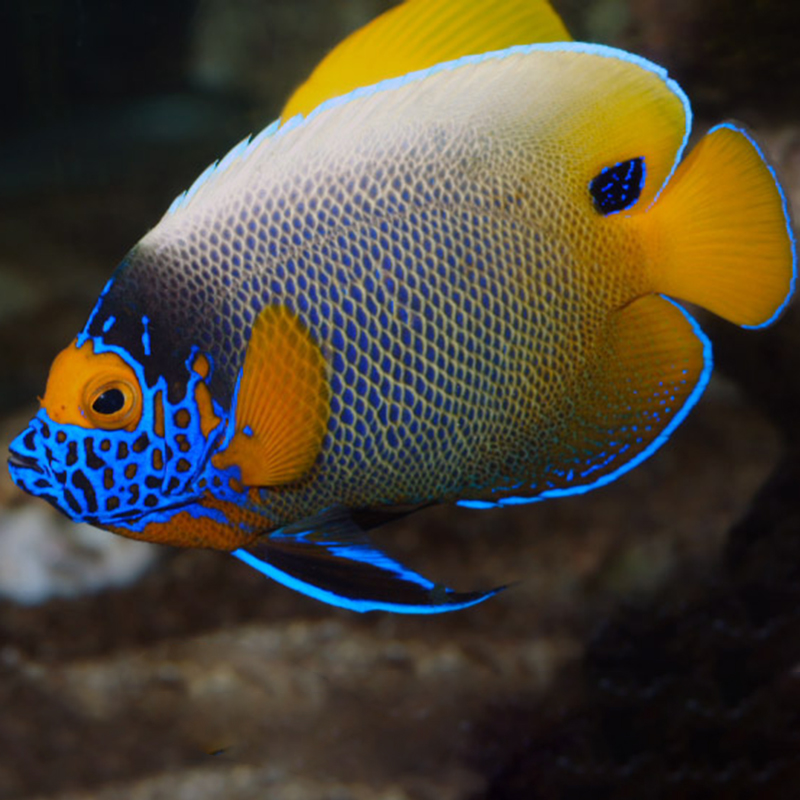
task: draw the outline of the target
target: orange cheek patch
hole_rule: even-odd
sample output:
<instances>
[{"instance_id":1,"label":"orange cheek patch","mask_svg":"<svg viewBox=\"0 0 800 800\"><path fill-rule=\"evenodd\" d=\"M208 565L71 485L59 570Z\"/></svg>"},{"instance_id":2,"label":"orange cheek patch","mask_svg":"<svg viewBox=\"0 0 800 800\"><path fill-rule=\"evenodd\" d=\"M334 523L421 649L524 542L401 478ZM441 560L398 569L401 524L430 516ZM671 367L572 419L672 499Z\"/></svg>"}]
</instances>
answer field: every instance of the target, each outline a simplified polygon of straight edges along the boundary
<instances>
[{"instance_id":1,"label":"orange cheek patch","mask_svg":"<svg viewBox=\"0 0 800 800\"><path fill-rule=\"evenodd\" d=\"M51 367L44 396L41 401L41 405L53 421L60 424L70 424L85 428L95 429L99 426L90 419L90 410L86 406L86 397L91 395L91 386L111 381L127 383L138 390L139 383L134 371L120 356L113 352L94 353L93 345L89 341L79 348L75 340L57 356ZM141 401L139 398L138 407L124 426L127 431L134 431L141 420Z\"/></svg>"},{"instance_id":2,"label":"orange cheek patch","mask_svg":"<svg viewBox=\"0 0 800 800\"><path fill-rule=\"evenodd\" d=\"M283 306L270 306L263 310L254 324L246 354L235 412L235 434L227 448L213 457L212 462L219 470L238 465L245 486L277 486L301 480L312 467L321 450L330 414L330 392L327 375L327 365L318 345L296 316Z\"/></svg>"},{"instance_id":3,"label":"orange cheek patch","mask_svg":"<svg viewBox=\"0 0 800 800\"><path fill-rule=\"evenodd\" d=\"M160 390L155 397L154 408L154 431L157 436L164 439L165 433L165 419L163 399L163 394Z\"/></svg>"},{"instance_id":4,"label":"orange cheek patch","mask_svg":"<svg viewBox=\"0 0 800 800\"><path fill-rule=\"evenodd\" d=\"M220 423L220 418L214 413L212 400L210 392L205 383L199 382L195 388L195 400L200 420L200 425L203 436L207 439L209 435Z\"/></svg>"},{"instance_id":5,"label":"orange cheek patch","mask_svg":"<svg viewBox=\"0 0 800 800\"><path fill-rule=\"evenodd\" d=\"M229 551L252 544L259 536L270 529L263 517L229 502L223 502L207 496L200 503L205 507L223 513L229 522L225 523L206 516L196 517L187 511L177 512L169 521L148 523L142 531L134 531L117 526L106 526L109 531L127 538L185 548L202 548Z\"/></svg>"}]
</instances>

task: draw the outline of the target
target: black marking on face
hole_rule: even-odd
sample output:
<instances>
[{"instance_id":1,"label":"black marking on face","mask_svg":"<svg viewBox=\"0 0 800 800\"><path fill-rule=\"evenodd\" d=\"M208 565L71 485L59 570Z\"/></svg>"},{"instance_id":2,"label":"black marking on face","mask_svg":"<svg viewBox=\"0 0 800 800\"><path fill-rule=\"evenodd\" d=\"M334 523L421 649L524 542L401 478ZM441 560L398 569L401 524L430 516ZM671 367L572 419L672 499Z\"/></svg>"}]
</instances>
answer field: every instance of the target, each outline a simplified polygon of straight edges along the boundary
<instances>
[{"instance_id":1,"label":"black marking on face","mask_svg":"<svg viewBox=\"0 0 800 800\"><path fill-rule=\"evenodd\" d=\"M76 464L78 460L77 447L77 441L71 441L68 446L65 462L66 467L71 467Z\"/></svg>"},{"instance_id":2,"label":"black marking on face","mask_svg":"<svg viewBox=\"0 0 800 800\"><path fill-rule=\"evenodd\" d=\"M73 485L82 492L85 498L88 511L93 514L98 511L97 495L91 483L82 470L76 470L73 474L72 481Z\"/></svg>"},{"instance_id":3,"label":"black marking on face","mask_svg":"<svg viewBox=\"0 0 800 800\"><path fill-rule=\"evenodd\" d=\"M77 517L83 513L82 508L75 497L70 489L65 487L63 490L63 495L69 506Z\"/></svg>"},{"instance_id":4,"label":"black marking on face","mask_svg":"<svg viewBox=\"0 0 800 800\"><path fill-rule=\"evenodd\" d=\"M646 172L645 160L642 156L621 162L610 167L606 167L589 183L589 189L595 209L602 215L610 215L631 208L638 200L644 187Z\"/></svg>"},{"instance_id":5,"label":"black marking on face","mask_svg":"<svg viewBox=\"0 0 800 800\"><path fill-rule=\"evenodd\" d=\"M140 437L135 440L132 446L132 448L135 453L140 453L144 451L150 444L150 440L147 433L142 433Z\"/></svg>"},{"instance_id":6,"label":"black marking on face","mask_svg":"<svg viewBox=\"0 0 800 800\"><path fill-rule=\"evenodd\" d=\"M86 438L85 441L86 463L89 468L95 471L102 469L106 464L106 462L95 454L94 449L94 444L92 438Z\"/></svg>"}]
</instances>

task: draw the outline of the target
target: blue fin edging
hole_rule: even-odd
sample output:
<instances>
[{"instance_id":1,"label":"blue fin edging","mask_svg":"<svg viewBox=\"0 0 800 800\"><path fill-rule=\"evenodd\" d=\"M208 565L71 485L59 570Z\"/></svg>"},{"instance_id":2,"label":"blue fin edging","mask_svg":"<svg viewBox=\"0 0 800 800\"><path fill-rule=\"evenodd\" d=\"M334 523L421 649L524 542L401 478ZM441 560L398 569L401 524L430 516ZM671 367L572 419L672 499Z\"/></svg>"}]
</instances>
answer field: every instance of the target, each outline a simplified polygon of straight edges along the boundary
<instances>
[{"instance_id":1,"label":"blue fin edging","mask_svg":"<svg viewBox=\"0 0 800 800\"><path fill-rule=\"evenodd\" d=\"M794 295L797 277L797 246L788 205L788 199L775 171L758 143L752 136L746 128L731 122L724 122L710 128L706 135L710 135L717 130L724 128L734 131L744 136L753 147L772 177L780 197L784 216L787 234L790 241L792 257L792 273L789 290L784 300L769 319L757 325L745 325L739 326L746 329L755 330L767 327L776 321L784 311Z\"/></svg>"},{"instance_id":2,"label":"blue fin edging","mask_svg":"<svg viewBox=\"0 0 800 800\"><path fill-rule=\"evenodd\" d=\"M407 604L373 600L366 598L350 598L322 588L282 571L244 549L237 549L231 553L248 565L275 581L289 588L327 604L361 613L372 611L385 611L404 614L423 615L430 615L459 610L473 606L497 594L503 588L498 588L473 596L462 602L447 603L446 598L450 590L444 590L443 597L445 602L433 602L429 604ZM435 585L420 576L405 569L396 562L380 554L387 565L393 566L391 571L402 575L404 580L409 580L409 576L413 576L414 582L426 589L435 590Z\"/></svg>"},{"instance_id":3,"label":"blue fin edging","mask_svg":"<svg viewBox=\"0 0 800 800\"><path fill-rule=\"evenodd\" d=\"M464 66L492 60L502 60L513 55L537 52L578 52L625 61L657 75L680 100L685 111L686 125L683 140L677 151L672 169L651 202L655 203L680 162L691 130L692 120L691 106L686 95L676 81L670 78L664 68L644 58L620 49L598 44L578 42L552 42L527 45L516 45L502 50L467 56L437 64L431 67L379 82L324 101L305 117L299 114L287 120L275 120L254 137L248 136L231 149L222 159L211 164L186 191L177 196L168 209L167 214L173 214L186 207L202 186L223 173L233 162L250 157L266 139L282 136L293 130L301 127L320 114L330 109L345 105L353 100L400 88L408 84L421 81L437 72L452 71Z\"/></svg>"},{"instance_id":4,"label":"blue fin edging","mask_svg":"<svg viewBox=\"0 0 800 800\"><path fill-rule=\"evenodd\" d=\"M642 452L609 474L602 476L592 483L561 489L546 490L534 496L505 497L497 501L469 500L456 501L458 506L483 509L537 502L542 500L582 494L613 482L629 471L633 469L651 456L663 445L681 424L702 395L709 381L713 368L713 355L711 343L697 322L685 308L671 298L659 295L665 300L675 306L686 318L703 347L703 368L695 386L683 405L664 429Z\"/></svg>"}]
</instances>

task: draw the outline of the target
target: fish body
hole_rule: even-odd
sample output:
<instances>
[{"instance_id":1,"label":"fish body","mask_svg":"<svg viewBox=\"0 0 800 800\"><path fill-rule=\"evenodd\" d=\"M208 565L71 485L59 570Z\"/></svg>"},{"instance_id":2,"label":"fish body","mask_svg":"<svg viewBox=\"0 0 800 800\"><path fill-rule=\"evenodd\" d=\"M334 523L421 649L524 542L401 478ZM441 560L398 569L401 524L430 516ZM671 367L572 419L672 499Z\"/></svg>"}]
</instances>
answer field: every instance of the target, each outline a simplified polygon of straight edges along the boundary
<instances>
[{"instance_id":1,"label":"fish body","mask_svg":"<svg viewBox=\"0 0 800 800\"><path fill-rule=\"evenodd\" d=\"M738 324L755 328L775 320L794 289L795 257L786 204L774 174L746 130L730 123L716 127L683 159L692 119L687 97L659 66L613 48L563 41L504 47L427 64L445 45L412 48L422 66L339 96L315 76L289 101L290 114L207 170L127 256L107 285L81 334L55 361L39 413L12 446L11 469L15 482L76 518L137 539L227 550L287 585L338 605L427 613L472 605L494 592L459 594L431 582L374 549L363 532L397 514L440 501L487 508L583 492L612 481L659 449L701 394L712 368L710 344L679 300L697 303ZM336 64L383 42L391 16L328 57ZM535 18L552 36L561 37L560 22L542 2ZM423 6L413 0L394 10L400 21ZM334 87L347 88L351 75L339 69Z\"/></svg>"}]
</instances>

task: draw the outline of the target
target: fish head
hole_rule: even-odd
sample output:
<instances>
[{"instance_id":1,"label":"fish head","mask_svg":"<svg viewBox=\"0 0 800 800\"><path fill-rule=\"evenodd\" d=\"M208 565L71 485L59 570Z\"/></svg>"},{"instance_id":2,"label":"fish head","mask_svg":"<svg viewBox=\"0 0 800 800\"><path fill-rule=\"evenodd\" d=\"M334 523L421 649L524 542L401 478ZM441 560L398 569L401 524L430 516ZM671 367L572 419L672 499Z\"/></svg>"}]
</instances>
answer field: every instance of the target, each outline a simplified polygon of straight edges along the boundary
<instances>
[{"instance_id":1,"label":"fish head","mask_svg":"<svg viewBox=\"0 0 800 800\"><path fill-rule=\"evenodd\" d=\"M196 351L170 376L147 374L141 363L122 346L105 342L102 337L82 334L60 353L53 362L39 409L27 428L9 446L9 470L16 486L51 503L73 520L111 528L160 519L196 501L202 492L199 479L213 443L224 428L221 411L212 399L208 385L211 371L210 359Z\"/></svg>"}]
</instances>

